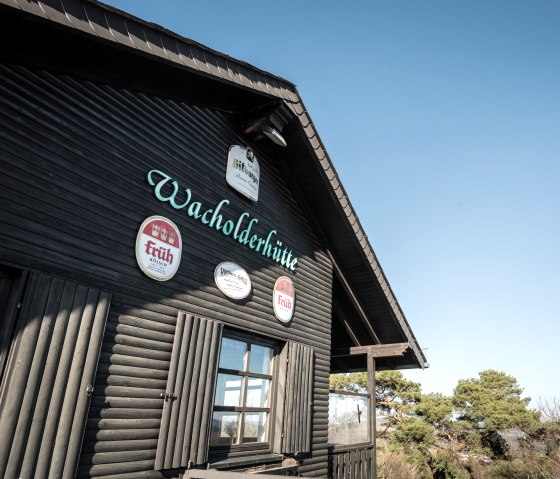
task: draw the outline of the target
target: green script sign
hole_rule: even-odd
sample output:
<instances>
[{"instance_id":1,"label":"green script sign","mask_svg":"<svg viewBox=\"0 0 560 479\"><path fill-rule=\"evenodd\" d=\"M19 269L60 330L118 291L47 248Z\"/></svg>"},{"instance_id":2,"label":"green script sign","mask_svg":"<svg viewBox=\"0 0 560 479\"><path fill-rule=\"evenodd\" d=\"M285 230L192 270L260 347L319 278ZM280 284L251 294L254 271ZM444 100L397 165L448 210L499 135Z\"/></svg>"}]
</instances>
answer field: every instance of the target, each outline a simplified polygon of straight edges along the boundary
<instances>
[{"instance_id":1,"label":"green script sign","mask_svg":"<svg viewBox=\"0 0 560 479\"><path fill-rule=\"evenodd\" d=\"M260 221L256 218L251 218L250 213L246 212L242 213L236 220L223 218L222 212L230 202L227 198L222 200L213 208L205 208L200 201L193 201L191 188L184 188L185 196L181 203L177 197L179 189L178 183L165 173L159 170L150 170L147 175L148 184L154 187L154 195L158 200L169 203L171 207L177 210L185 210L187 215L220 232L226 236L230 236L239 243L269 258L285 267L291 271L295 271L298 261L291 250L283 246L281 241L275 238L277 231L273 229L269 231L266 237L251 233L252 227ZM167 184L166 193L161 192Z\"/></svg>"}]
</instances>

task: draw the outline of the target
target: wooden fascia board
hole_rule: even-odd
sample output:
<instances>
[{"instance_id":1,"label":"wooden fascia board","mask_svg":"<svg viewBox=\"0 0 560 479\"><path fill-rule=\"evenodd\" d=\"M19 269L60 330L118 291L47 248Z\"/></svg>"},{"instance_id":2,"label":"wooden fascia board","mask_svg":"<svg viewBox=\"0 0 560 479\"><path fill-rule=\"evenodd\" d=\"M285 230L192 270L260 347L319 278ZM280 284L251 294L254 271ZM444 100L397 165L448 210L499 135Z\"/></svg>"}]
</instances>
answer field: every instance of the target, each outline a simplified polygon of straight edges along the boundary
<instances>
[{"instance_id":1,"label":"wooden fascia board","mask_svg":"<svg viewBox=\"0 0 560 479\"><path fill-rule=\"evenodd\" d=\"M364 346L357 346L346 348L338 348L332 351L331 357L340 357L358 355L367 355L373 358L386 358L403 356L410 347L410 343L399 343L383 344Z\"/></svg>"}]
</instances>

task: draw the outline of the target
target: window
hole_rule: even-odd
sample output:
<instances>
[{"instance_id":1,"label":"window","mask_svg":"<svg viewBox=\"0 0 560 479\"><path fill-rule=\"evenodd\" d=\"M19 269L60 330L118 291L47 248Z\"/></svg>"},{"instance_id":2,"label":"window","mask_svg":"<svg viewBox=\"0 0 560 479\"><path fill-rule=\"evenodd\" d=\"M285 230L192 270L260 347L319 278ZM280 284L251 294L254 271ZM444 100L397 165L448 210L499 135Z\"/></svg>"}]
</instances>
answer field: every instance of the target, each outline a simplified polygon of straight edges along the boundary
<instances>
[{"instance_id":1,"label":"window","mask_svg":"<svg viewBox=\"0 0 560 479\"><path fill-rule=\"evenodd\" d=\"M268 443L270 424L271 396L273 381L273 358L275 354L275 349L273 345L264 341L256 340L250 340L241 336L224 336L222 340L212 423L210 446L226 446Z\"/></svg>"},{"instance_id":2,"label":"window","mask_svg":"<svg viewBox=\"0 0 560 479\"><path fill-rule=\"evenodd\" d=\"M329 443L337 445L349 445L369 442L368 413L369 394L355 393L339 391L330 391L329 398L329 426L328 439Z\"/></svg>"},{"instance_id":3,"label":"window","mask_svg":"<svg viewBox=\"0 0 560 479\"><path fill-rule=\"evenodd\" d=\"M373 428L372 419L369 414L372 398L366 386L361 382L351 383L344 384L352 378L345 373L333 376L340 376L342 390L329 390L329 423L328 440L330 444L341 446L369 443L373 440L372 434Z\"/></svg>"}]
</instances>

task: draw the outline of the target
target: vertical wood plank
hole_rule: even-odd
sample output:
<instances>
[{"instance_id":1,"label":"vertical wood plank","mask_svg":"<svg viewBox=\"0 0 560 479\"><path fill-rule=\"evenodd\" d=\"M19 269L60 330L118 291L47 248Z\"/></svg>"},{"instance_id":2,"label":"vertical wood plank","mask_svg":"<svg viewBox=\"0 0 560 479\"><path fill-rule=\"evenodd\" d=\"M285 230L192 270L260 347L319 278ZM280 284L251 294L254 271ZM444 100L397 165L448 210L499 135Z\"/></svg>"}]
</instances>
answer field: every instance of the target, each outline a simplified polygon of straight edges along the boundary
<instances>
[{"instance_id":1,"label":"vertical wood plank","mask_svg":"<svg viewBox=\"0 0 560 479\"><path fill-rule=\"evenodd\" d=\"M80 383L84 368L87 351L87 347L93 324L94 314L93 303L98 298L93 298L96 292L88 292L85 304L77 306L83 308L83 312L81 316L80 326L74 349L74 354L62 407L63 413L60 418L56 435L53 456L50 469L50 475L59 478L62 474L68 448L72 425L74 418L70 412L75 410L76 404L78 399Z\"/></svg>"},{"instance_id":2,"label":"vertical wood plank","mask_svg":"<svg viewBox=\"0 0 560 479\"><path fill-rule=\"evenodd\" d=\"M287 380L287 364L289 356L289 343L286 343L282 349L278 357L278 363L276 366L278 381L277 379L276 401L274 423L274 437L272 445L274 453L282 453L282 437L284 429L285 419L285 408Z\"/></svg>"},{"instance_id":3,"label":"vertical wood plank","mask_svg":"<svg viewBox=\"0 0 560 479\"><path fill-rule=\"evenodd\" d=\"M173 344L171 359L166 390L166 394L170 393L174 393L176 385L177 373L177 365L179 357L179 352L183 337L185 326L185 315L180 313L177 317L176 330L176 339ZM171 403L174 398L165 398L163 404L163 408L161 424L159 433L158 444L162 445L157 449L154 469L158 470L162 469L164 461L167 443L166 441L170 425L171 413Z\"/></svg>"},{"instance_id":4,"label":"vertical wood plank","mask_svg":"<svg viewBox=\"0 0 560 479\"><path fill-rule=\"evenodd\" d=\"M167 449L165 457L165 468L172 468L174 455L176 450L182 449L185 431L187 408L188 404L182 399L189 396L192 383L192 377L194 370L194 361L196 354L196 346L199 334L200 324L192 315L188 315L186 325L190 334L184 334L181 344L180 357L178 365L179 370L177 374L178 378L174 392L176 397L171 406L172 410L170 430L168 434L168 438Z\"/></svg>"},{"instance_id":5,"label":"vertical wood plank","mask_svg":"<svg viewBox=\"0 0 560 479\"><path fill-rule=\"evenodd\" d=\"M211 408L211 404L207 404L207 395L206 397L208 378L208 374L212 372L212 367L209 363L212 347L212 343L216 328L214 323L210 323L206 335L199 373L198 384L195 405L195 410L193 418L193 424L197 426L194 431L193 438L190 444L190 449L189 456L193 459L193 463L198 463L197 457L198 453L198 449L201 441L206 439L206 428L207 420L203 420L203 413L206 408L207 415Z\"/></svg>"},{"instance_id":6,"label":"vertical wood plank","mask_svg":"<svg viewBox=\"0 0 560 479\"><path fill-rule=\"evenodd\" d=\"M215 397L215 387L218 371L218 364L221 346L221 339L223 328L223 323L214 323L213 328L210 354L208 362L209 366L205 387L205 399L203 403L202 419L207 418L207 422L205 430L201 425L201 434L199 438L195 463L199 464L205 462L208 453L209 441L212 420L211 416Z\"/></svg>"},{"instance_id":7,"label":"vertical wood plank","mask_svg":"<svg viewBox=\"0 0 560 479\"><path fill-rule=\"evenodd\" d=\"M66 283L61 298L59 311L56 318L45 366L37 399L37 404L29 436L36 437L41 434L44 439L41 443L29 442L25 453L24 466L21 473L22 477L32 477L31 465L36 463L39 467L38 458L41 448L48 444L52 447L52 431L48 427L53 424L53 403L57 402L56 389L56 379L58 368L62 364L61 355L65 337L67 333L69 320L75 293L75 285Z\"/></svg>"},{"instance_id":8,"label":"vertical wood plank","mask_svg":"<svg viewBox=\"0 0 560 479\"><path fill-rule=\"evenodd\" d=\"M15 327L18 307L28 275L27 272L11 272L2 268L0 271L1 278L0 287L0 308L2 308L2 312L0 312L0 380L4 377L4 370L10 349L10 345L11 337ZM0 381L0 410L3 408L2 398L1 394L2 388L2 381Z\"/></svg>"},{"instance_id":9,"label":"vertical wood plank","mask_svg":"<svg viewBox=\"0 0 560 479\"><path fill-rule=\"evenodd\" d=\"M312 414L314 353L312 349L299 343L289 342L289 349L284 400L283 435L281 453L298 454L306 453L311 451L311 422Z\"/></svg>"},{"instance_id":10,"label":"vertical wood plank","mask_svg":"<svg viewBox=\"0 0 560 479\"><path fill-rule=\"evenodd\" d=\"M307 408L307 415L305 423L305 434L304 451L311 451L312 447L312 439L313 417L314 404L313 400L314 390L314 382L315 362L314 358L315 354L313 350L309 348L307 367L307 376L306 380L307 388L307 399L308 403Z\"/></svg>"},{"instance_id":11,"label":"vertical wood plank","mask_svg":"<svg viewBox=\"0 0 560 479\"><path fill-rule=\"evenodd\" d=\"M27 376L24 394L21 404L19 404L20 412L15 433L12 440L12 449L6 470L6 477L17 477L21 467L34 411L37 404L37 396L45 361L44 359L51 337L54 322L59 305L63 282L59 280L54 280L50 283L42 317L32 319L38 323L39 331ZM31 443L36 443L30 436Z\"/></svg>"},{"instance_id":12,"label":"vertical wood plank","mask_svg":"<svg viewBox=\"0 0 560 479\"><path fill-rule=\"evenodd\" d=\"M82 313L82 306L86 299L87 292L85 288L76 288L74 284L68 283L67 287L72 295L72 299L67 306L63 307L58 319L65 321L68 314L67 324L62 341L62 348L54 380L43 436L43 440L40 447L36 470L36 477L47 477L52 459L57 430L62 412L65 392L74 356L75 346L79 331Z\"/></svg>"},{"instance_id":13,"label":"vertical wood plank","mask_svg":"<svg viewBox=\"0 0 560 479\"><path fill-rule=\"evenodd\" d=\"M194 434L199 426L193 423L196 406L197 389L199 372L201 367L202 355L202 350L205 345L206 336L208 324L208 320L200 320L199 332L195 341L193 341L194 359L190 372L192 376L189 394L181 398L180 405L184 412L184 421L181 422L184 432L181 436L182 442L177 442L175 448L172 467L181 467L183 462L189 463L190 457L190 444ZM180 443L183 447L177 447Z\"/></svg>"},{"instance_id":14,"label":"vertical wood plank","mask_svg":"<svg viewBox=\"0 0 560 479\"><path fill-rule=\"evenodd\" d=\"M53 455L56 434L63 408L64 397L73 360L76 341L79 333L80 321L83 312L82 306L86 299L87 292L85 288L76 289L75 285L68 283L67 287L72 298L67 305L61 308L61 313L57 319L65 322L68 315L67 323L62 340L62 348L52 388L52 393L45 422L43 437L39 452L36 469L36 477L47 477Z\"/></svg>"},{"instance_id":15,"label":"vertical wood plank","mask_svg":"<svg viewBox=\"0 0 560 479\"><path fill-rule=\"evenodd\" d=\"M169 422L166 435L160 429L156 455L159 459L154 467L159 470L163 469L185 467L207 462L207 445L210 427L222 332L223 327L222 323L186 314L183 332L177 330L173 346L173 355L178 359L172 358L171 365L175 370L169 372L168 378L167 391L173 390L178 398L167 403Z\"/></svg>"},{"instance_id":16,"label":"vertical wood plank","mask_svg":"<svg viewBox=\"0 0 560 479\"><path fill-rule=\"evenodd\" d=\"M0 443L0 477L74 477L89 403L81 384L93 383L110 300L110 296L97 290L45 275L31 274L23 299L22 312L16 327L16 337L12 343L7 372L11 378L2 386L8 405L0 411L0 427L3 433ZM58 434L65 434L64 441L57 441Z\"/></svg>"},{"instance_id":17,"label":"vertical wood plank","mask_svg":"<svg viewBox=\"0 0 560 479\"><path fill-rule=\"evenodd\" d=\"M40 328L40 319L43 314L49 289L50 282L48 278L35 275L31 279L29 286L29 297L33 298L33 301L27 301L22 307L21 319L18 323L14 345L14 353L8 365L7 378L4 384L5 389L2 394L4 407L0 416L0 430L2 434L0 438L0 477L5 477L12 449L14 435L21 411L20 409L26 389L28 376L31 366L36 343Z\"/></svg>"},{"instance_id":18,"label":"vertical wood plank","mask_svg":"<svg viewBox=\"0 0 560 479\"><path fill-rule=\"evenodd\" d=\"M79 393L72 423L64 467L63 478L70 479L74 477L77 468L82 441L85 428L85 420L88 413L90 402L90 393L86 392L88 387L93 386L96 374L100 351L105 329L106 321L108 314L111 295L101 292L97 297L97 302L93 308L95 312L90 336L87 348L87 352L79 389Z\"/></svg>"}]
</instances>

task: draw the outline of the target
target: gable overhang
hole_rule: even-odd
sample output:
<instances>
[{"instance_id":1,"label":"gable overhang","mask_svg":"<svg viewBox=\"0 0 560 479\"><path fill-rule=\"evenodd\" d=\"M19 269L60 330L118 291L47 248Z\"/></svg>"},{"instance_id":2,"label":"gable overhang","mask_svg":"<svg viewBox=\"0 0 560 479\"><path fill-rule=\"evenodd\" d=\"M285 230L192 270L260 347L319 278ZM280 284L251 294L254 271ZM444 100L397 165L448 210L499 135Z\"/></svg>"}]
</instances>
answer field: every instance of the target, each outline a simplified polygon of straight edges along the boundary
<instances>
[{"instance_id":1,"label":"gable overhang","mask_svg":"<svg viewBox=\"0 0 560 479\"><path fill-rule=\"evenodd\" d=\"M94 81L104 82L120 87L188 102L237 115L242 129L246 120L263 111L282 117L282 135L287 141L287 148L278 147L278 154L317 223L325 247L331 256L335 272L335 281L343 291L339 296L352 305L346 309L334 303L332 321L345 330L347 341L340 343L333 341L333 369L360 370L361 354L337 354L346 347L404 344L409 345L402 354L392 358L379 358L380 368L414 368L427 366L425 357L401 309L309 115L294 85L290 82L159 27L93 0L0 0L0 57L3 62L23 64ZM352 324L348 331L343 323ZM347 312L337 314L336 308Z\"/></svg>"}]
</instances>

